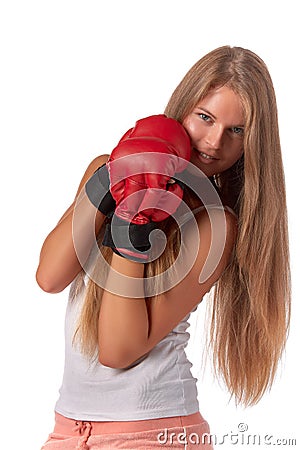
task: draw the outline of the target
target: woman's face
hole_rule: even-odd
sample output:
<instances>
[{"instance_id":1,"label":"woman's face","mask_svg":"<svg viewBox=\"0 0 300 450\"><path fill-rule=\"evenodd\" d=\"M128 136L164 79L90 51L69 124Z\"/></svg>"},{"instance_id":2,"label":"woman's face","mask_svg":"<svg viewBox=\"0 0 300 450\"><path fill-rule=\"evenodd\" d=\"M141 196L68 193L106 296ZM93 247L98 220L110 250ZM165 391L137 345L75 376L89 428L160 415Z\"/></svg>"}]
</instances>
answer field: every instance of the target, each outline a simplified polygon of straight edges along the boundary
<instances>
[{"instance_id":1,"label":"woman's face","mask_svg":"<svg viewBox=\"0 0 300 450\"><path fill-rule=\"evenodd\" d=\"M242 104L238 95L233 92L230 88L224 86L210 92L204 99L199 102L191 113L187 115L183 122L183 125L191 138L192 146L192 150L191 163L198 167L207 176L211 176L224 171L229 168L242 156L243 152L244 118Z\"/></svg>"}]
</instances>

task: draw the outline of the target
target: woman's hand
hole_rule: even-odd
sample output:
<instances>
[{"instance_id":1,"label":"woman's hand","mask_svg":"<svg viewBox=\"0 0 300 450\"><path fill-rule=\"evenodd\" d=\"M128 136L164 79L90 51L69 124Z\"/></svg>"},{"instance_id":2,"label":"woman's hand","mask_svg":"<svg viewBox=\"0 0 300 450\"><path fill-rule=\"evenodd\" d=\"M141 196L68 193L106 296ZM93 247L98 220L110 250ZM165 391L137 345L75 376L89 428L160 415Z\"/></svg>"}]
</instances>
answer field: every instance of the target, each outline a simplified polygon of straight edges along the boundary
<instances>
[{"instance_id":1,"label":"woman's hand","mask_svg":"<svg viewBox=\"0 0 300 450\"><path fill-rule=\"evenodd\" d=\"M110 176L111 185L110 190L116 202L116 215L123 220L137 224L144 224L152 221L157 222L162 221L175 211L180 204L183 194L182 188L178 183L170 182L175 173L180 173L187 167L191 154L190 138L181 124L175 120L162 115L155 115L138 121L133 129L126 133L117 146L112 152L107 164Z\"/></svg>"},{"instance_id":2,"label":"woman's hand","mask_svg":"<svg viewBox=\"0 0 300 450\"><path fill-rule=\"evenodd\" d=\"M113 151L107 163L110 176L110 191L116 203L116 209L111 222L107 227L106 234L103 244L112 248L116 252L135 261L147 261L149 255L145 252L150 249L149 235L157 227L156 223L164 220L176 211L183 197L183 186L172 178L175 174L183 171L189 162L191 150L190 139L182 125L178 122L163 115L147 117L137 122L134 128L128 131Z\"/></svg>"}]
</instances>

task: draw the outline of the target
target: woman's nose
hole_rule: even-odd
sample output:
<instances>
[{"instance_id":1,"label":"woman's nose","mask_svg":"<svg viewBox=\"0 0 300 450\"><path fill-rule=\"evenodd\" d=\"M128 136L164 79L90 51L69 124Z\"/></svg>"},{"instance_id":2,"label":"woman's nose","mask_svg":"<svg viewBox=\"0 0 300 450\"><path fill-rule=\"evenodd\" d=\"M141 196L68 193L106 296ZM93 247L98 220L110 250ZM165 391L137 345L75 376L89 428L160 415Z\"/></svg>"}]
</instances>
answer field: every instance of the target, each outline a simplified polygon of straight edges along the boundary
<instances>
[{"instance_id":1,"label":"woman's nose","mask_svg":"<svg viewBox=\"0 0 300 450\"><path fill-rule=\"evenodd\" d=\"M206 142L209 147L216 150L220 148L223 134L223 130L221 126L218 126L215 124L209 128L207 132L206 138Z\"/></svg>"}]
</instances>

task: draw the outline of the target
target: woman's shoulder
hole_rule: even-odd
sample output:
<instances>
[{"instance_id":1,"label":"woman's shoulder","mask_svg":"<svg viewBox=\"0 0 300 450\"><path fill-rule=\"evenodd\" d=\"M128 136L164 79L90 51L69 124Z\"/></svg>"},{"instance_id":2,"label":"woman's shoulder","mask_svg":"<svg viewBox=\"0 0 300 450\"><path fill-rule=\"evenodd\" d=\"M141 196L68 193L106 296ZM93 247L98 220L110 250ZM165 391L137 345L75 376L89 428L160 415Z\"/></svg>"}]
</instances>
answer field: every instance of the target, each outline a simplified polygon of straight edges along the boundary
<instances>
[{"instance_id":1,"label":"woman's shoulder","mask_svg":"<svg viewBox=\"0 0 300 450\"><path fill-rule=\"evenodd\" d=\"M238 217L235 211L231 207L220 201L221 202L204 205L202 203L198 206L192 209L192 213L196 220L198 225L204 221L202 220L208 220L213 227L213 223L223 224L225 226L230 227L230 225L235 229L237 225ZM190 212L188 215L190 216Z\"/></svg>"},{"instance_id":2,"label":"woman's shoulder","mask_svg":"<svg viewBox=\"0 0 300 450\"><path fill-rule=\"evenodd\" d=\"M108 154L103 154L94 158L89 164L86 170L87 173L88 171L92 175L99 167L107 162L110 155Z\"/></svg>"},{"instance_id":3,"label":"woman's shoulder","mask_svg":"<svg viewBox=\"0 0 300 450\"><path fill-rule=\"evenodd\" d=\"M210 248L209 253L213 253L215 252L223 255L223 259L227 260L229 258L234 246L237 237L238 227L238 218L233 209L226 205L220 204L216 205L209 205L198 209L198 212L196 212L195 217L198 227L199 234L204 240L208 240Z\"/></svg>"},{"instance_id":4,"label":"woman's shoulder","mask_svg":"<svg viewBox=\"0 0 300 450\"><path fill-rule=\"evenodd\" d=\"M83 188L85 184L94 173L99 167L106 163L110 155L108 154L104 154L96 157L89 163L83 175L77 191L76 196L77 197Z\"/></svg>"}]
</instances>

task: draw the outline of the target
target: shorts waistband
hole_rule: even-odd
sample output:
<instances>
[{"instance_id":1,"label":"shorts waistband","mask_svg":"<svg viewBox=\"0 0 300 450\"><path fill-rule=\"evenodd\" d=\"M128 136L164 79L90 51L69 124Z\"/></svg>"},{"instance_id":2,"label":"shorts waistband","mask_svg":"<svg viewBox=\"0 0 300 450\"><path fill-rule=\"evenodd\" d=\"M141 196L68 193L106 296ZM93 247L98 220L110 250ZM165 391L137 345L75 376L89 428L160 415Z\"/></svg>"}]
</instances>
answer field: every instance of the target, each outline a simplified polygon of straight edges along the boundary
<instances>
[{"instance_id":1,"label":"shorts waistband","mask_svg":"<svg viewBox=\"0 0 300 450\"><path fill-rule=\"evenodd\" d=\"M55 413L55 425L54 432L57 433L72 436L80 436L88 427L89 431L89 435L96 435L116 433L138 432L175 427L183 427L191 425L197 425L206 422L202 415L198 412L185 416L178 416L145 420L129 421L82 421L68 418L56 412Z\"/></svg>"}]
</instances>

